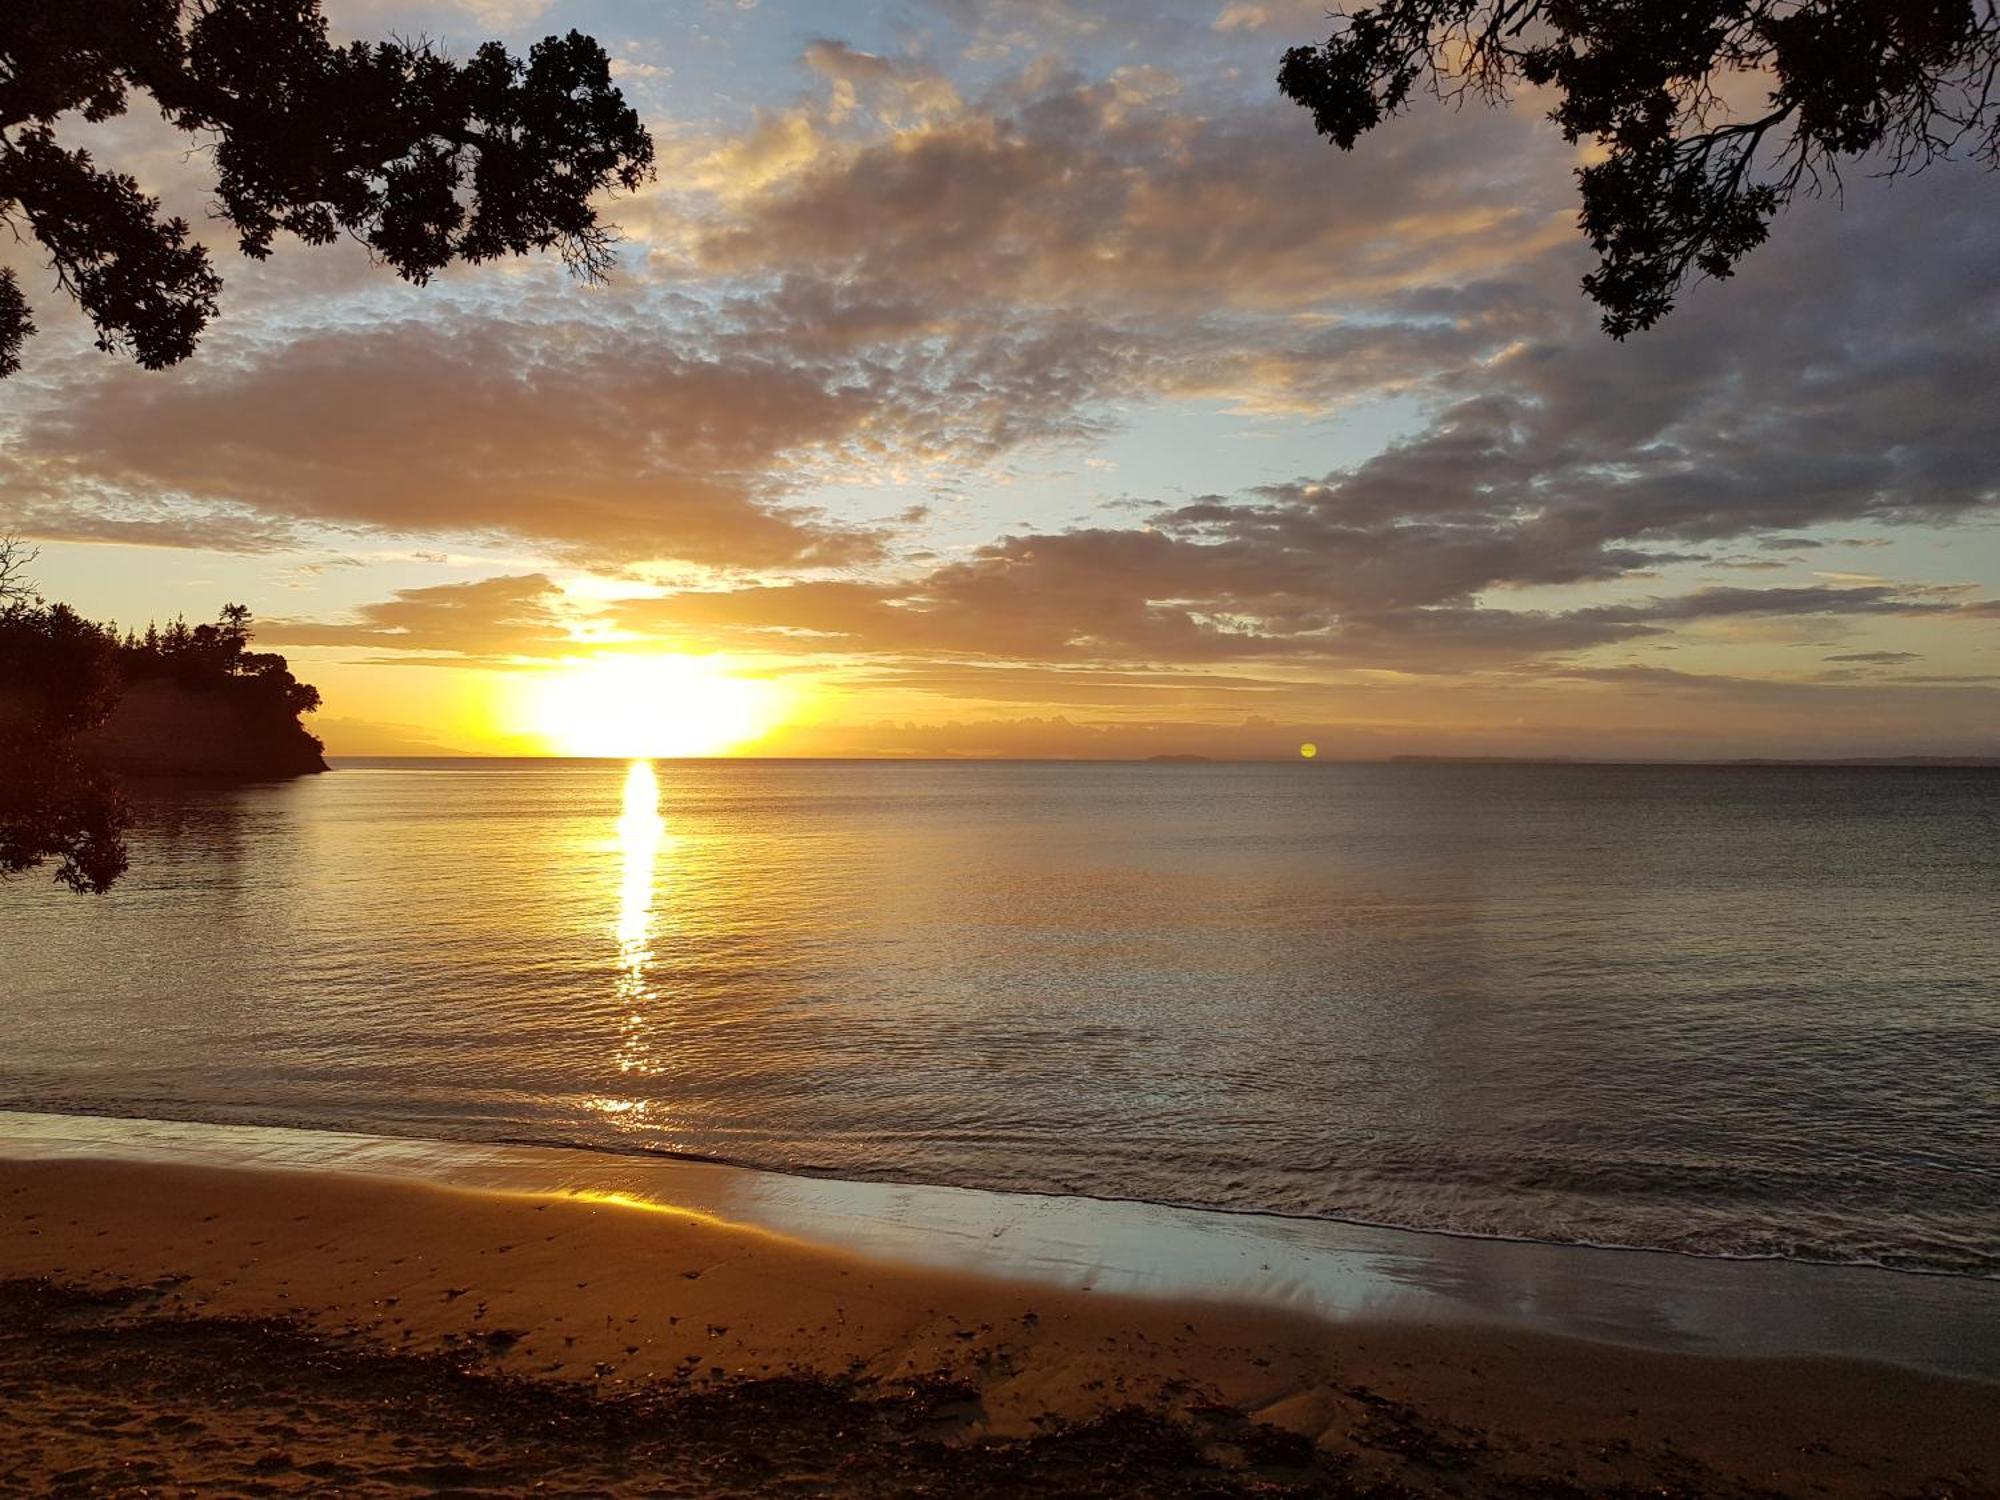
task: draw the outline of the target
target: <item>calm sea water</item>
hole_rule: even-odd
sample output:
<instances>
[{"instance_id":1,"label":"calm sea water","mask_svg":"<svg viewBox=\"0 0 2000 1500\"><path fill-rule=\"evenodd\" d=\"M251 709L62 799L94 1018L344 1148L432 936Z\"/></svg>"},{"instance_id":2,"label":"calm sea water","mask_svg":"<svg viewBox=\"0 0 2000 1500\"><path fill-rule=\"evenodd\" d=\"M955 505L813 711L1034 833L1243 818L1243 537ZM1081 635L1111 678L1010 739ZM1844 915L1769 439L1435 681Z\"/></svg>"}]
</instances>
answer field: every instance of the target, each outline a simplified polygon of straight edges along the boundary
<instances>
[{"instance_id":1,"label":"calm sea water","mask_svg":"<svg viewBox=\"0 0 2000 1500\"><path fill-rule=\"evenodd\" d=\"M101 900L17 880L0 893L0 1107L287 1124L687 1153L791 1170L1348 1218L1424 1229L2000 1275L2000 775L1991 771L1338 765L348 762L330 775L275 786L147 790L128 881Z\"/></svg>"}]
</instances>

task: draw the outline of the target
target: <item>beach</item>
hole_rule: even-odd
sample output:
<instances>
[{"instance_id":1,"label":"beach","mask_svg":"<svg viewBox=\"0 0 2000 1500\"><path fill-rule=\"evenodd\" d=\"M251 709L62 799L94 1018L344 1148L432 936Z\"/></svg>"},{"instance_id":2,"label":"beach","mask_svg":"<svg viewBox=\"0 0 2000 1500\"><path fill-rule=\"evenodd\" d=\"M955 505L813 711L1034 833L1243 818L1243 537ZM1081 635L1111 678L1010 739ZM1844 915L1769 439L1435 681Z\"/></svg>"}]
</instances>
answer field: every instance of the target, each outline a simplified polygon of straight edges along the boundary
<instances>
[{"instance_id":1,"label":"beach","mask_svg":"<svg viewBox=\"0 0 2000 1500\"><path fill-rule=\"evenodd\" d=\"M2000 1474L1999 1385L1946 1349L1932 1370L1859 1357L1696 1354L1643 1330L1623 1342L1549 1334L1560 1318L1334 1313L1298 1288L1261 1300L1195 1274L1141 1293L1117 1275L1119 1206L1106 1204L1106 1272L1017 1249L1014 1263L911 1253L915 1230L869 1235L825 1212L817 1236L713 1211L729 1181L771 1176L682 1163L620 1164L583 1153L460 1152L459 1172L426 1170L423 1142L312 1150L312 1134L21 1118L0 1139L0 1275L5 1303L0 1384L14 1429L4 1484L27 1493L390 1491L883 1494L1769 1495L1990 1495ZM1993 1288L1959 1279L1786 1266L1912 1287L1919 1313L1977 1346Z\"/></svg>"}]
</instances>

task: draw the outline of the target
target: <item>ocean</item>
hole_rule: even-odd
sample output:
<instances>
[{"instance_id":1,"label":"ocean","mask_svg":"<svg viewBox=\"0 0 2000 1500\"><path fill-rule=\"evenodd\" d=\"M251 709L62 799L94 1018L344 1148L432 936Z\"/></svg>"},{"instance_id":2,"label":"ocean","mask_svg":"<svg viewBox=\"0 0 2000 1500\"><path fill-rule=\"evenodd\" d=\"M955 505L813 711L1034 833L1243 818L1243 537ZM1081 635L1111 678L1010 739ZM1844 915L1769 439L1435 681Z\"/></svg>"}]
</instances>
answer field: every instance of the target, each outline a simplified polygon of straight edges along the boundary
<instances>
[{"instance_id":1,"label":"ocean","mask_svg":"<svg viewBox=\"0 0 2000 1500\"><path fill-rule=\"evenodd\" d=\"M109 897L79 898L31 876L0 886L0 1108L277 1125L692 1156L804 1174L1155 1202L1509 1238L2000 1276L2000 772L1984 769L1477 765L485 761L343 761L328 775L266 785L157 784L136 789L132 871Z\"/></svg>"}]
</instances>

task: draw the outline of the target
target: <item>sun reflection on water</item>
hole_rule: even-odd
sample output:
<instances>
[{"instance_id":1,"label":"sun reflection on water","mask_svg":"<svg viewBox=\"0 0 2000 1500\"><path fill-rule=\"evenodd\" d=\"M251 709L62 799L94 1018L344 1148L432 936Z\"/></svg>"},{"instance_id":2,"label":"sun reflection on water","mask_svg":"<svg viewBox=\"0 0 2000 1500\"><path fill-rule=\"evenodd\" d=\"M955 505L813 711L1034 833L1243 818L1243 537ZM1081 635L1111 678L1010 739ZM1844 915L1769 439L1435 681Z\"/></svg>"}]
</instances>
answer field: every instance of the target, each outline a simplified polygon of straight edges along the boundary
<instances>
[{"instance_id":1,"label":"sun reflection on water","mask_svg":"<svg viewBox=\"0 0 2000 1500\"><path fill-rule=\"evenodd\" d=\"M651 762L637 759L629 767L623 789L621 813L616 824L620 866L619 900L616 924L617 968L614 989L621 1017L617 1067L621 1074L651 1073L650 1011L655 995L649 970L653 959L654 898L659 861L671 842L659 810L659 784ZM594 1106L606 1115L643 1116L647 1105L642 1099L599 1099Z\"/></svg>"}]
</instances>

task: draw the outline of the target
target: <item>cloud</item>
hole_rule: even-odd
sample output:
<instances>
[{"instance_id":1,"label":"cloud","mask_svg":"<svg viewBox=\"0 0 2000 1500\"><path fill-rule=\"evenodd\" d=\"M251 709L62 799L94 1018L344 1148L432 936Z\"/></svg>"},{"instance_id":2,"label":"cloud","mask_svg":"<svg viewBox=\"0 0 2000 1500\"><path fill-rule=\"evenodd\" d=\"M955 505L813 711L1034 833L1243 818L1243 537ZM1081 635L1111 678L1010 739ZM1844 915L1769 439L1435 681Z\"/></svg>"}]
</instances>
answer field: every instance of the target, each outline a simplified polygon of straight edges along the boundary
<instances>
[{"instance_id":1,"label":"cloud","mask_svg":"<svg viewBox=\"0 0 2000 1500\"><path fill-rule=\"evenodd\" d=\"M574 650L576 643L560 605L562 590L545 574L527 574L400 590L389 600L361 606L347 622L282 619L259 621L258 640L271 645L359 647L435 655L443 652L450 664L461 665L475 659L498 661L521 656L558 656Z\"/></svg>"},{"instance_id":2,"label":"cloud","mask_svg":"<svg viewBox=\"0 0 2000 1500\"><path fill-rule=\"evenodd\" d=\"M698 236L696 262L712 274L776 276L795 307L817 306L819 327L890 340L965 329L998 303L1019 319L1065 319L1097 364L1064 386L1072 401L1224 399L1246 410L1307 412L1365 393L1398 392L1428 405L1424 429L1369 461L1298 483L1332 494L1342 529L1427 523L1473 585L1612 577L1641 564L1627 544L1687 546L1734 537L1788 548L1816 543L1798 529L1851 521L1944 523L2000 504L2000 445L1981 413L2000 390L2000 299L1962 296L1990 282L1992 237L1985 202L1927 180L1856 191L1846 214L1809 203L1728 288L1697 288L1668 325L1623 345L1603 339L1574 284L1585 263L1573 231L1568 160L1529 112L1420 112L1351 155L1334 154L1275 102L1190 115L1172 100L1124 103L1112 78L1018 77L966 110L887 138L835 139ZM1510 575L1496 551L1512 541L1532 548L1541 563ZM1305 515L1281 486L1267 493L1273 517L1297 525Z\"/></svg>"},{"instance_id":3,"label":"cloud","mask_svg":"<svg viewBox=\"0 0 2000 1500\"><path fill-rule=\"evenodd\" d=\"M1194 707L1221 707L1239 714L1251 709L1268 713L1300 698L1325 700L1324 685L1230 673L1174 671L1139 672L1096 669L936 664L913 662L843 679L848 687L920 693L970 702L1013 703L1098 708L1156 707L1186 711Z\"/></svg>"},{"instance_id":4,"label":"cloud","mask_svg":"<svg viewBox=\"0 0 2000 1500\"><path fill-rule=\"evenodd\" d=\"M1216 15L1211 27L1218 32L1255 32L1283 30L1298 41L1316 40L1331 27L1327 5L1321 0L1240 0L1231 0Z\"/></svg>"},{"instance_id":5,"label":"cloud","mask_svg":"<svg viewBox=\"0 0 2000 1500\"><path fill-rule=\"evenodd\" d=\"M16 498L11 504L0 490L0 529L42 541L189 549L248 554L277 553L299 545L299 530L282 519L263 516L242 507L192 504L173 498L127 493L114 488L97 489L85 505L54 498ZM0 474L7 467L0 459Z\"/></svg>"},{"instance_id":6,"label":"cloud","mask_svg":"<svg viewBox=\"0 0 2000 1500\"><path fill-rule=\"evenodd\" d=\"M964 472L1023 447L1084 439L1107 430L1106 399L1138 383L1157 350L1084 321L989 310L965 319L889 295L863 301L814 279L784 279L762 290L705 300L653 296L635 287L591 307L556 310L532 283L515 316L501 315L484 299L443 306L435 320L313 327L287 338L216 339L199 362L164 374L94 366L22 419L0 462L0 513L41 535L102 536L151 525L168 545L178 523L196 545L246 549L282 544L300 525L537 542L567 559L611 567L663 559L728 569L860 565L881 555L881 532L797 503L802 490L885 473Z\"/></svg>"},{"instance_id":7,"label":"cloud","mask_svg":"<svg viewBox=\"0 0 2000 1500\"><path fill-rule=\"evenodd\" d=\"M1842 587L1821 586L1777 587L1760 589L1709 587L1678 596L1655 599L1640 605L1599 607L1588 612L1595 618L1659 621L1680 621L1750 615L1777 616L1836 615L1912 615L1957 613L1961 607L1955 596L1958 590L1871 584Z\"/></svg>"},{"instance_id":8,"label":"cloud","mask_svg":"<svg viewBox=\"0 0 2000 1500\"><path fill-rule=\"evenodd\" d=\"M944 75L932 68L898 61L856 49L843 40L819 38L807 44L803 59L807 66L831 82L834 91L827 107L829 121L838 125L864 106L882 124L897 128L958 113L963 103L957 90Z\"/></svg>"},{"instance_id":9,"label":"cloud","mask_svg":"<svg viewBox=\"0 0 2000 1500\"><path fill-rule=\"evenodd\" d=\"M413 17L420 19L435 16L506 30L536 22L551 8L555 0L336 0L327 7L329 18L341 36L356 34L377 35L385 23L407 25Z\"/></svg>"},{"instance_id":10,"label":"cloud","mask_svg":"<svg viewBox=\"0 0 2000 1500\"><path fill-rule=\"evenodd\" d=\"M713 274L789 272L835 278L870 295L911 289L958 304L1286 312L1329 300L1379 296L1399 289L1475 281L1575 235L1561 193L1559 140L1520 116L1493 114L1482 131L1451 141L1435 123L1398 133L1382 150L1337 163L1278 100L1198 116L1181 110L1165 77L1122 71L1101 79L1022 74L973 109L941 109L921 127L852 139L817 136L815 150L789 153L785 171L760 174L734 214L698 237L697 262ZM865 55L844 50L814 54L822 68L837 56L845 86Z\"/></svg>"},{"instance_id":11,"label":"cloud","mask_svg":"<svg viewBox=\"0 0 2000 1500\"><path fill-rule=\"evenodd\" d=\"M1170 714L1153 705L1089 705L1024 716L900 717L787 725L760 748L783 755L1143 758L1185 754L1294 760L1300 743L1313 741L1323 760L1376 759L1408 755L1578 756L1597 759L1719 759L1762 756L1991 755L2000 694L1990 683L1796 682L1773 685L1754 678L1628 669L1583 669L1539 679L1508 676L1458 683L1446 694L1419 683L1384 681L1325 687L1317 704L1293 703L1247 714L1239 702L1198 717L1187 704Z\"/></svg>"},{"instance_id":12,"label":"cloud","mask_svg":"<svg viewBox=\"0 0 2000 1500\"><path fill-rule=\"evenodd\" d=\"M784 503L801 467L886 425L875 392L830 368L741 351L722 356L672 346L636 327L553 326L486 315L453 319L443 328L414 323L322 331L165 374L108 370L29 423L0 470L19 511L43 528L110 531L135 524L117 497L146 494L178 515L197 517L220 509L255 518L251 539L291 523L539 540L570 556L619 562L657 556L732 568L864 560L878 547L872 533ZM209 525L200 544L227 542Z\"/></svg>"},{"instance_id":13,"label":"cloud","mask_svg":"<svg viewBox=\"0 0 2000 1500\"><path fill-rule=\"evenodd\" d=\"M618 628L711 647L808 655L1147 666L1263 661L1340 671L1463 672L1565 658L1606 645L1664 635L1675 627L1711 619L1849 616L1967 616L1955 592L1889 586L1722 588L1558 611L1509 609L1475 601L1473 589L1531 570L1539 581L1571 581L1574 562L1545 563L1532 541L1461 547L1428 528L1391 527L1343 535L1308 525L1276 535L1268 524L1258 533L1093 530L1010 538L900 583L825 581L688 591L610 604Z\"/></svg>"}]
</instances>

